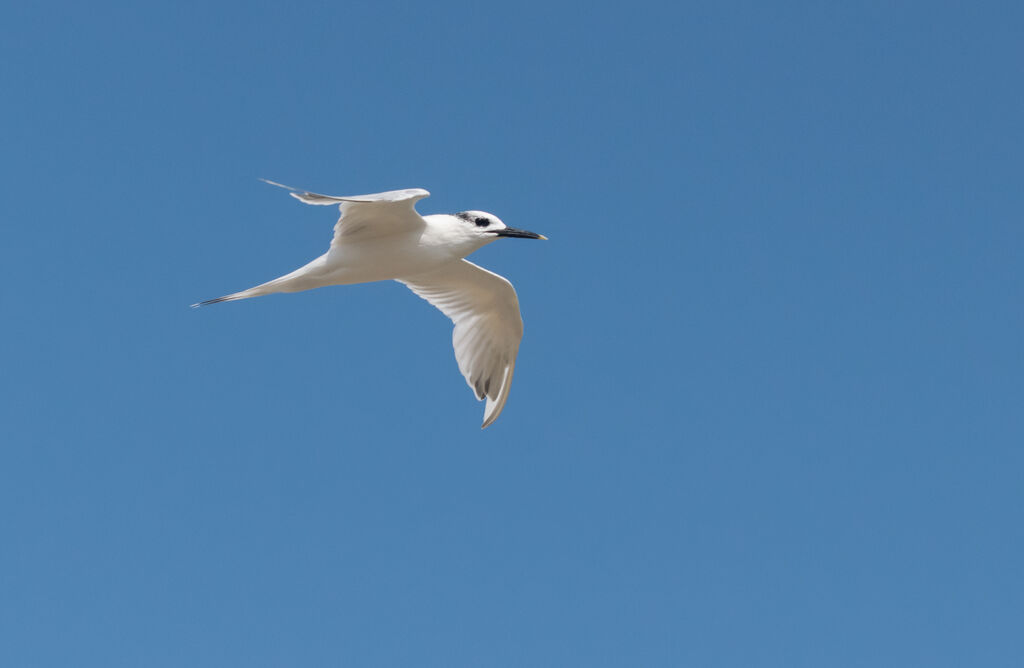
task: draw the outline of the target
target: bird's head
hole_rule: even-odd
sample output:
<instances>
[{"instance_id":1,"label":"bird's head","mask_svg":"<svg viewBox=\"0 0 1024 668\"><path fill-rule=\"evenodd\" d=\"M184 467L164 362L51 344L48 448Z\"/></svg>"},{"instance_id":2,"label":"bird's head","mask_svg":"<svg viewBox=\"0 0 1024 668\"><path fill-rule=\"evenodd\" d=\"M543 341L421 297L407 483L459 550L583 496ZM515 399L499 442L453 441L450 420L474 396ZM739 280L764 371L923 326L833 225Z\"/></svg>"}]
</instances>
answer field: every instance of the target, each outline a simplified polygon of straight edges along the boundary
<instances>
[{"instance_id":1,"label":"bird's head","mask_svg":"<svg viewBox=\"0 0 1024 668\"><path fill-rule=\"evenodd\" d=\"M544 236L531 232L506 226L496 215L476 210L460 212L453 215L459 222L463 233L479 241L482 245L503 237L547 240Z\"/></svg>"}]
</instances>

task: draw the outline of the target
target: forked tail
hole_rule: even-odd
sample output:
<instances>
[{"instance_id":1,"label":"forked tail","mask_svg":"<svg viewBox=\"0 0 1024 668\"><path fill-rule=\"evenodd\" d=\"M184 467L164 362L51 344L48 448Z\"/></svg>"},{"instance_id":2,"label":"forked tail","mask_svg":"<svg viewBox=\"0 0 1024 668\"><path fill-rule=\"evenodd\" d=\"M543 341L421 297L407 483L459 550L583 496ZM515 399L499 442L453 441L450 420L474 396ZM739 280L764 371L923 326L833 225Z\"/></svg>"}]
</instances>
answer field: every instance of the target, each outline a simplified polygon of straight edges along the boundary
<instances>
[{"instance_id":1,"label":"forked tail","mask_svg":"<svg viewBox=\"0 0 1024 668\"><path fill-rule=\"evenodd\" d=\"M323 265L325 255L296 270L267 282L242 291L190 305L194 308L224 302L244 299L282 292L295 292L315 288L327 284L318 279L318 272Z\"/></svg>"},{"instance_id":2,"label":"forked tail","mask_svg":"<svg viewBox=\"0 0 1024 668\"><path fill-rule=\"evenodd\" d=\"M289 274L260 285L245 290L190 305L194 308L225 302L246 299L281 292L290 292L295 291L295 287L291 284L295 281L291 281L292 275Z\"/></svg>"},{"instance_id":3,"label":"forked tail","mask_svg":"<svg viewBox=\"0 0 1024 668\"><path fill-rule=\"evenodd\" d=\"M261 291L260 288L264 286L259 286L253 288L212 299L207 300L192 304L191 305L192 308L198 308L204 306L215 304L223 302L239 300L269 294L274 290Z\"/></svg>"}]
</instances>

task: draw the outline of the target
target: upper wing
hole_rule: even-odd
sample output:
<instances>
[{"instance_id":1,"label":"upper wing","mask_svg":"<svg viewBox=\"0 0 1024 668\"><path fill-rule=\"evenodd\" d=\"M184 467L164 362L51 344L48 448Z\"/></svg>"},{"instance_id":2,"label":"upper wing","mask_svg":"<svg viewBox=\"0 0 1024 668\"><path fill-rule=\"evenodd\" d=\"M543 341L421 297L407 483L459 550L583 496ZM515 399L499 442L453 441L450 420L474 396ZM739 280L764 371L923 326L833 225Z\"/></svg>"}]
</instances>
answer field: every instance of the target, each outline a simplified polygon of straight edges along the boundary
<instances>
[{"instance_id":1,"label":"upper wing","mask_svg":"<svg viewBox=\"0 0 1024 668\"><path fill-rule=\"evenodd\" d=\"M449 263L434 271L398 280L440 310L454 322L453 343L459 368L478 399L487 398L482 428L489 426L500 414L508 398L517 354L523 331L523 326L516 292L508 280L463 259Z\"/></svg>"},{"instance_id":2,"label":"upper wing","mask_svg":"<svg viewBox=\"0 0 1024 668\"><path fill-rule=\"evenodd\" d=\"M261 178L268 184L287 189L293 197L307 204L316 205L327 205L338 204L341 214L335 226L331 246L335 247L345 239L366 238L419 229L425 224L422 218L415 210L415 203L419 200L428 197L430 193L423 189L405 189L367 195L336 197L304 191Z\"/></svg>"}]
</instances>

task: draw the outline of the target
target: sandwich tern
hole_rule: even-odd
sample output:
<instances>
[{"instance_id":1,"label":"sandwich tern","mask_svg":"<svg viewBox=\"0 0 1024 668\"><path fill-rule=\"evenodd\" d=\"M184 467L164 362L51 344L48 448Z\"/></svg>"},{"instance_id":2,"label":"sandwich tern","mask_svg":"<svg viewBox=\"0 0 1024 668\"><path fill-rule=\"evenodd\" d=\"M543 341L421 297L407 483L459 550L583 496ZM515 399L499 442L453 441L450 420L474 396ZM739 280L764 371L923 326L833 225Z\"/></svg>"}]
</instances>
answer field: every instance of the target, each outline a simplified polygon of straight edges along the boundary
<instances>
[{"instance_id":1,"label":"sandwich tern","mask_svg":"<svg viewBox=\"0 0 1024 668\"><path fill-rule=\"evenodd\" d=\"M523 328L517 295L510 281L463 258L500 237L547 239L542 235L506 226L496 215L480 211L421 216L415 209L416 202L430 195L426 189L397 190L368 195L340 197L317 194L263 179L268 184L287 189L291 196L308 205L339 205L340 213L328 251L297 270L255 287L191 305L196 307L283 292L296 292L327 286L394 280L402 283L454 321L453 344L458 367L479 401L486 399L482 429L492 424L502 411L508 397Z\"/></svg>"}]
</instances>

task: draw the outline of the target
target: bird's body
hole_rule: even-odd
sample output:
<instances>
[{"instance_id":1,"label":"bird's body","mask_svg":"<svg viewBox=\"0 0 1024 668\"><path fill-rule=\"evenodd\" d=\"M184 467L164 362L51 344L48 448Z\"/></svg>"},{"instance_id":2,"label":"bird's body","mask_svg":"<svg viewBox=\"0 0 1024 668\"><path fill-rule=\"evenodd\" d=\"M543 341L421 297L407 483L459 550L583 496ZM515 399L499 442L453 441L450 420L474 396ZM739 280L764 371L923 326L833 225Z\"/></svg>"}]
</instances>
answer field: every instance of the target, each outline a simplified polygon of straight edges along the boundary
<instances>
[{"instance_id":1,"label":"bird's body","mask_svg":"<svg viewBox=\"0 0 1024 668\"><path fill-rule=\"evenodd\" d=\"M338 205L341 212L329 251L295 271L255 287L194 305L198 306L283 292L297 292L320 287L393 280L404 283L414 292L436 306L455 323L453 342L460 370L479 399L486 399L484 427L494 422L507 401L523 326L515 290L506 279L464 260L467 255L502 236L544 239L541 235L509 228L493 215L478 211L420 216L414 209L415 202L430 195L425 189L410 189L353 197L333 197L298 190L269 181L273 185L289 189L293 197L311 205Z\"/></svg>"},{"instance_id":2,"label":"bird's body","mask_svg":"<svg viewBox=\"0 0 1024 668\"><path fill-rule=\"evenodd\" d=\"M425 272L444 264L464 257L457 248L445 243L443 231L437 223L437 219L451 216L425 216L423 229L414 233L391 234L383 236L357 237L330 249L324 254L294 272L280 278L275 292L291 292L332 285L345 285L395 279Z\"/></svg>"}]
</instances>

